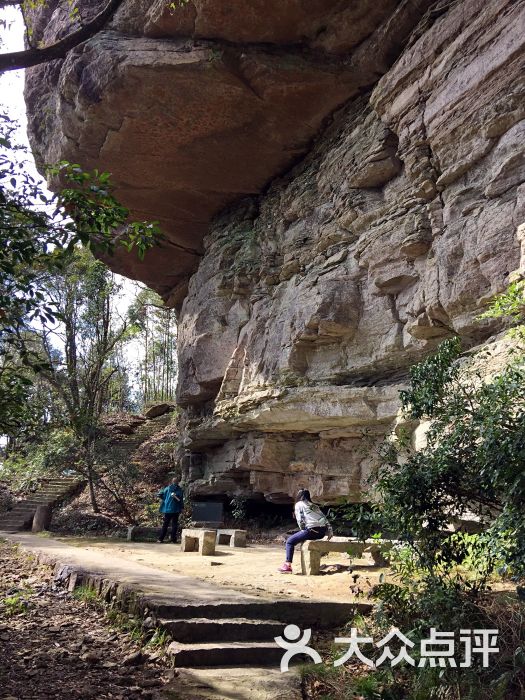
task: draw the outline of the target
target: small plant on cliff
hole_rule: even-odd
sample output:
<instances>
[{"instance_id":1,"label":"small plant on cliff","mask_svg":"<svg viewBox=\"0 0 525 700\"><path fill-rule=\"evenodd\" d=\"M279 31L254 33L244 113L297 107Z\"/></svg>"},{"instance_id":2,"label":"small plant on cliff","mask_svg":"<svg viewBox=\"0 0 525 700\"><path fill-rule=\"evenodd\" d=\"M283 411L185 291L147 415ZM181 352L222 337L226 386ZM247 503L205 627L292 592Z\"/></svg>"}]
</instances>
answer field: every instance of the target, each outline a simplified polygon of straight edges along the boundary
<instances>
[{"instance_id":1,"label":"small plant on cliff","mask_svg":"<svg viewBox=\"0 0 525 700\"><path fill-rule=\"evenodd\" d=\"M308 379L305 377L298 374L294 371L289 369L283 369L278 372L275 384L280 387L287 388L294 388L308 385Z\"/></svg>"},{"instance_id":2,"label":"small plant on cliff","mask_svg":"<svg viewBox=\"0 0 525 700\"><path fill-rule=\"evenodd\" d=\"M232 516L235 521L240 522L246 520L247 516L247 498L242 495L235 495L230 502Z\"/></svg>"},{"instance_id":3,"label":"small plant on cliff","mask_svg":"<svg viewBox=\"0 0 525 700\"><path fill-rule=\"evenodd\" d=\"M511 335L521 340L525 339L525 280L519 280L510 284L505 292L495 297L489 305L487 310L478 317L484 319L503 318L508 320L513 327L511 331Z\"/></svg>"},{"instance_id":4,"label":"small plant on cliff","mask_svg":"<svg viewBox=\"0 0 525 700\"><path fill-rule=\"evenodd\" d=\"M179 9L183 8L184 7L189 4L190 0L172 0L172 1L168 3L168 7L172 13Z\"/></svg>"}]
</instances>

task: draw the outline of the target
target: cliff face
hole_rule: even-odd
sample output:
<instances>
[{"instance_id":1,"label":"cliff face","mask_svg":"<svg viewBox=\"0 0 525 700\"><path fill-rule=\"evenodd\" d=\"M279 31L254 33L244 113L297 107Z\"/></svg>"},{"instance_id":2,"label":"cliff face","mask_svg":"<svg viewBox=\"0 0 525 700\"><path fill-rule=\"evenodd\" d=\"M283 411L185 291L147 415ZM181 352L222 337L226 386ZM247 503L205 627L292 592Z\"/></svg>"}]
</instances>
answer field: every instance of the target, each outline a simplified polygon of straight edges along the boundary
<instances>
[{"instance_id":1,"label":"cliff face","mask_svg":"<svg viewBox=\"0 0 525 700\"><path fill-rule=\"evenodd\" d=\"M184 407L185 467L198 494L236 492L283 502L299 486L308 486L319 500L330 501L345 493L358 500L374 458L373 447L396 418L398 392L409 365L430 351L440 340L458 332L468 345L487 339L495 328L475 320L485 300L502 290L521 259L516 229L524 218L525 129L524 72L525 3L508 0L437 2L345 2L338 0L231 2L196 0L170 13L163 4L128 0L110 28L76 50L64 61L30 71L27 88L32 142L43 161L65 158L113 171L120 198L136 215L162 221L168 238L163 247L148 253L144 264L121 254L109 263L117 270L145 281L179 307L179 402ZM52 7L34 23L41 37L56 34L63 22L60 7Z\"/></svg>"}]
</instances>

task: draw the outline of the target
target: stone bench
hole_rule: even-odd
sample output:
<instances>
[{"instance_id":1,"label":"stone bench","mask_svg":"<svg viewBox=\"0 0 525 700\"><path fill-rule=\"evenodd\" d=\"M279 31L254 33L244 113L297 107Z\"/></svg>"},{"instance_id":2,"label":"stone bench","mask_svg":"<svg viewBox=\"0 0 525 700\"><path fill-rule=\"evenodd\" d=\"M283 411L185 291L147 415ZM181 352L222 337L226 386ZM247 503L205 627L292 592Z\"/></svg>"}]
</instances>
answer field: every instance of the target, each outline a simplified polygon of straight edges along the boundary
<instances>
[{"instance_id":1,"label":"stone bench","mask_svg":"<svg viewBox=\"0 0 525 700\"><path fill-rule=\"evenodd\" d=\"M246 547L247 531L239 529L233 529L217 528L216 545L225 544L231 547Z\"/></svg>"},{"instance_id":2,"label":"stone bench","mask_svg":"<svg viewBox=\"0 0 525 700\"><path fill-rule=\"evenodd\" d=\"M389 540L373 540L359 541L355 539L338 537L335 537L330 540L309 540L303 543L301 549L301 566L303 575L319 575L320 571L320 562L322 554L333 552L341 552L348 553L355 558L359 558L366 554L371 556L375 566L384 566L388 563L384 556L384 552L388 551L392 547L393 542Z\"/></svg>"},{"instance_id":3,"label":"stone bench","mask_svg":"<svg viewBox=\"0 0 525 700\"><path fill-rule=\"evenodd\" d=\"M215 555L216 534L215 530L192 528L186 528L182 530L181 537L181 548L182 552L198 552L204 556Z\"/></svg>"}]
</instances>

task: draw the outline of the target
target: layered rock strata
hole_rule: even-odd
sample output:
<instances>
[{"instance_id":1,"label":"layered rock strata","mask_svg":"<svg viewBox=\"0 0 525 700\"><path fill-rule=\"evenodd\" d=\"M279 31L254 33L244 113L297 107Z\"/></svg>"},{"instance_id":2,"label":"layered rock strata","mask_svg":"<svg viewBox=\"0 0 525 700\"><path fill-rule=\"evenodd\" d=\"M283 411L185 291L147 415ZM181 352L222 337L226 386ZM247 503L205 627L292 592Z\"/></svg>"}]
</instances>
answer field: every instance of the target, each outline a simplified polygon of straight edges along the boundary
<instances>
[{"instance_id":1,"label":"layered rock strata","mask_svg":"<svg viewBox=\"0 0 525 700\"><path fill-rule=\"evenodd\" d=\"M112 171L122 200L136 215L162 221L168 238L162 248L148 252L144 263L121 254L109 263L117 270L146 281L179 308L179 402L183 409L185 468L196 494L238 493L285 502L298 486L309 486L317 499L330 503L343 495L359 501L374 460L375 445L393 424L407 368L452 334L459 334L467 346L487 339L497 328L476 319L486 300L502 290L521 261L516 227L524 220L524 79L525 3L508 0L433 2L342 2L335 0L245 3L195 0L170 13L163 4L128 0L111 26L58 63L29 72L27 95L33 144L43 161L65 158ZM59 7L34 24L43 38L55 34L62 20Z\"/></svg>"}]
</instances>

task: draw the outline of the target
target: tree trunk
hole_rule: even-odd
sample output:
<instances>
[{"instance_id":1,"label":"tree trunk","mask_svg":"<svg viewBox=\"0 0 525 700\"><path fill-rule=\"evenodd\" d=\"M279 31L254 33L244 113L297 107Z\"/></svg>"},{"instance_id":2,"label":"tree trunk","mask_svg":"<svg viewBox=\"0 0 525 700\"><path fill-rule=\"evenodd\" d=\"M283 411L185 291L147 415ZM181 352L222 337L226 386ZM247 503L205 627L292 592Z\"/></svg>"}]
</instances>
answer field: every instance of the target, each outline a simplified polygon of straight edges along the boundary
<instances>
[{"instance_id":1,"label":"tree trunk","mask_svg":"<svg viewBox=\"0 0 525 700\"><path fill-rule=\"evenodd\" d=\"M92 467L90 464L87 466L88 472L88 479L89 491L92 509L94 513L101 513L97 502L95 489L94 486L94 476Z\"/></svg>"}]
</instances>

